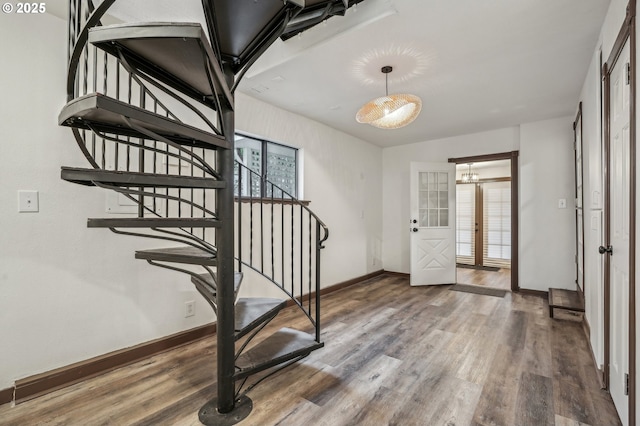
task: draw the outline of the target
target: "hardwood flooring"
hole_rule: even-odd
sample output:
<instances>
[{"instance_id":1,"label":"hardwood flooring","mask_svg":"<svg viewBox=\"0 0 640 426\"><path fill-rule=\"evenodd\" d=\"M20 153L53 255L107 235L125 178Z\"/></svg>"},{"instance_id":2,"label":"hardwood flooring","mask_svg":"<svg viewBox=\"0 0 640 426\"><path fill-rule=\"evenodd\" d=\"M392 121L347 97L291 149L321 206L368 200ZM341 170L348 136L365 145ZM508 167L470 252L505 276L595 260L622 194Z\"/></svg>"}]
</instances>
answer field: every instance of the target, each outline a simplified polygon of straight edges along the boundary
<instances>
[{"instance_id":1,"label":"hardwood flooring","mask_svg":"<svg viewBox=\"0 0 640 426\"><path fill-rule=\"evenodd\" d=\"M504 298L452 291L449 286L410 287L406 277L384 275L323 297L323 336L326 346L300 362L276 374L248 392L255 408L240 425L373 425L594 425L620 425L610 396L600 389L585 337L579 322L549 318L547 300L534 296L508 293ZM215 339L206 339L168 352L13 407L0 406L0 425L198 425L197 410L215 394ZM267 328L272 330L284 326L305 329L304 323L293 308L287 308Z\"/></svg>"},{"instance_id":2,"label":"hardwood flooring","mask_svg":"<svg viewBox=\"0 0 640 426\"><path fill-rule=\"evenodd\" d=\"M457 283L462 284L485 286L507 290L511 291L511 270L506 268L502 268L497 271L489 271L477 269L465 268L457 267Z\"/></svg>"}]
</instances>

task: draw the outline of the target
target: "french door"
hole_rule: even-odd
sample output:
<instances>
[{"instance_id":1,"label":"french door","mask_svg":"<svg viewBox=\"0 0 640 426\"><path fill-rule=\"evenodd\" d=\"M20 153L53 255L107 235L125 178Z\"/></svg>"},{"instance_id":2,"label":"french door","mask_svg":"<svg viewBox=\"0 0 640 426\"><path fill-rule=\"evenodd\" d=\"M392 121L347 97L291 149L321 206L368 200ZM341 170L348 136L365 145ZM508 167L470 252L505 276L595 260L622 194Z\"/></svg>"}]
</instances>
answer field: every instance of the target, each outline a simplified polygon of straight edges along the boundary
<instances>
[{"instance_id":1,"label":"french door","mask_svg":"<svg viewBox=\"0 0 640 426\"><path fill-rule=\"evenodd\" d=\"M498 179L497 180L472 183L457 183L456 188L457 200L456 223L456 255L457 263L478 266L509 268L511 263L511 181Z\"/></svg>"}]
</instances>

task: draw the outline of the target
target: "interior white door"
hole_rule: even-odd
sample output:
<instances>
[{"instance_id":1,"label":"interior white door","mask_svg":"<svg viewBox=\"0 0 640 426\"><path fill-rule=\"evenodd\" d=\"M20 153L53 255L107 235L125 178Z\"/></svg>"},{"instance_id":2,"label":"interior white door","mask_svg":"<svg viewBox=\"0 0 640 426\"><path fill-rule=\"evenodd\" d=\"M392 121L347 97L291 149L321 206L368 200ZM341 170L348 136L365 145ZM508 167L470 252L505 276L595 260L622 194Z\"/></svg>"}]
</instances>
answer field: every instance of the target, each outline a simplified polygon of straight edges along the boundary
<instances>
[{"instance_id":1,"label":"interior white door","mask_svg":"<svg viewBox=\"0 0 640 426\"><path fill-rule=\"evenodd\" d=\"M410 281L411 285L424 285L451 284L456 282L455 218L455 203L456 199L455 180L455 163L422 163L412 162L410 172L410 194L411 272Z\"/></svg>"},{"instance_id":2,"label":"interior white door","mask_svg":"<svg viewBox=\"0 0 640 426\"><path fill-rule=\"evenodd\" d=\"M629 43L628 40L610 74L610 162L609 166L610 174L610 209L610 237L609 250L610 274L609 278L610 286L610 392L623 424L628 423L628 398L626 390L626 377L628 373L629 329L629 259L630 165L630 87L628 79L629 53Z\"/></svg>"}]
</instances>

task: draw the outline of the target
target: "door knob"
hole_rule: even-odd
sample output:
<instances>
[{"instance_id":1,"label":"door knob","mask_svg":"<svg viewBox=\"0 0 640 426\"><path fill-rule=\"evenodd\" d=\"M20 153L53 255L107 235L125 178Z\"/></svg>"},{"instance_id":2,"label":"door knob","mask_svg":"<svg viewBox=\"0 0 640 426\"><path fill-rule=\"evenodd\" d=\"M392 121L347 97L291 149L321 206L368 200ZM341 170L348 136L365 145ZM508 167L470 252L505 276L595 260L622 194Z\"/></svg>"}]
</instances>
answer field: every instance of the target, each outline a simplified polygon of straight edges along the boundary
<instances>
[{"instance_id":1,"label":"door knob","mask_svg":"<svg viewBox=\"0 0 640 426\"><path fill-rule=\"evenodd\" d=\"M417 223L417 221L418 220L414 219L413 218L412 223L416 224L414 223Z\"/></svg>"},{"instance_id":2,"label":"door knob","mask_svg":"<svg viewBox=\"0 0 640 426\"><path fill-rule=\"evenodd\" d=\"M598 250L600 254L602 254L609 253L611 256L613 253L613 249L611 245L606 246L608 247L600 246L599 246Z\"/></svg>"},{"instance_id":3,"label":"door knob","mask_svg":"<svg viewBox=\"0 0 640 426\"><path fill-rule=\"evenodd\" d=\"M412 230L410 231L414 232L418 232L418 228L412 228Z\"/></svg>"}]
</instances>

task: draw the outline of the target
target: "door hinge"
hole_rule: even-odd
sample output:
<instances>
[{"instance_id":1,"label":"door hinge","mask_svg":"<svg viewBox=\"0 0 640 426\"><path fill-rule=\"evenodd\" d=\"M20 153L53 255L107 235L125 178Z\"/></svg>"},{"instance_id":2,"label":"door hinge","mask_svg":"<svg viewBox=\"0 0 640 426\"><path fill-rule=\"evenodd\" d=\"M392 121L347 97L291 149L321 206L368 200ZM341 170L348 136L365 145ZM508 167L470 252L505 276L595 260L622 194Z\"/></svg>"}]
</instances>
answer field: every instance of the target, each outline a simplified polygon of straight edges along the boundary
<instances>
[{"instance_id":1,"label":"door hinge","mask_svg":"<svg viewBox=\"0 0 640 426\"><path fill-rule=\"evenodd\" d=\"M629 395L629 373L625 374L625 395Z\"/></svg>"},{"instance_id":2,"label":"door hinge","mask_svg":"<svg viewBox=\"0 0 640 426\"><path fill-rule=\"evenodd\" d=\"M631 75L631 71L630 64L628 61L626 64L626 85L629 85L630 83Z\"/></svg>"}]
</instances>

